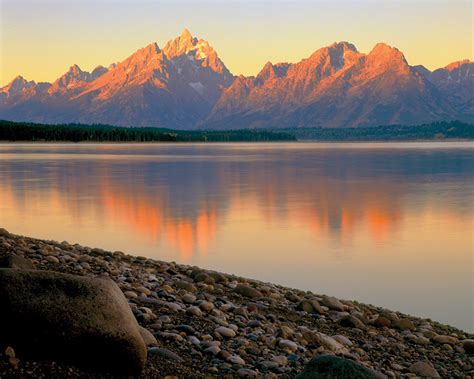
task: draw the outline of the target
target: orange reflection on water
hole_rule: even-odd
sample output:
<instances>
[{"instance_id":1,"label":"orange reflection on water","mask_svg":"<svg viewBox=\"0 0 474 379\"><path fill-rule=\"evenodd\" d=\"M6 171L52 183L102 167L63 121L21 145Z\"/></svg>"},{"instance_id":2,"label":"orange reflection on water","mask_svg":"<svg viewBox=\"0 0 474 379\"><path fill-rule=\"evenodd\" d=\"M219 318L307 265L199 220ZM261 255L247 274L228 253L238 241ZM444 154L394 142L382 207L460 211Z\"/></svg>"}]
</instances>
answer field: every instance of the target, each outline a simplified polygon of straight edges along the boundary
<instances>
[{"instance_id":1,"label":"orange reflection on water","mask_svg":"<svg viewBox=\"0 0 474 379\"><path fill-rule=\"evenodd\" d=\"M110 178L105 175L96 177L97 182L83 187L83 181L79 180L69 182L67 191L63 192L58 184L39 190L33 186L26 188L20 192L15 192L11 181L3 181L0 185L0 202L8 205L9 210L17 210L18 214L27 210L29 214L44 218L46 209L49 215L61 215L60 223L80 225L85 221L94 219L102 225L114 225L141 239L146 239L148 243L158 245L163 238L166 244L179 253L177 259L189 263L195 254L205 257L212 242L217 236L219 223L230 214L245 218L245 213L254 208L266 224L298 225L317 239L329 234L336 236L341 243L349 242L358 231L368 229L374 242L382 242L401 219L400 208L394 200L396 194L394 186L391 201L387 198L371 203L371 193L356 198L350 197L342 201L337 191L327 186L324 197L315 196L311 191L301 191L300 186L294 190L289 186L282 188L277 186L265 188L263 197L260 191L244 194L239 191L232 193L226 212L220 211L216 202L205 202L194 205L197 209L189 214L174 213L176 204L169 204L171 194L163 192L163 188L157 189L156 193L150 193L140 188L113 182ZM296 195L301 201L294 206L287 206ZM95 196L84 193L83 188L88 188L97 191ZM55 219L47 222L51 228L61 229L61 225L54 225ZM354 189L354 193L361 193L362 189ZM381 191L380 187L371 191ZM80 204L78 199L85 199ZM11 217L15 217L14 211Z\"/></svg>"}]
</instances>

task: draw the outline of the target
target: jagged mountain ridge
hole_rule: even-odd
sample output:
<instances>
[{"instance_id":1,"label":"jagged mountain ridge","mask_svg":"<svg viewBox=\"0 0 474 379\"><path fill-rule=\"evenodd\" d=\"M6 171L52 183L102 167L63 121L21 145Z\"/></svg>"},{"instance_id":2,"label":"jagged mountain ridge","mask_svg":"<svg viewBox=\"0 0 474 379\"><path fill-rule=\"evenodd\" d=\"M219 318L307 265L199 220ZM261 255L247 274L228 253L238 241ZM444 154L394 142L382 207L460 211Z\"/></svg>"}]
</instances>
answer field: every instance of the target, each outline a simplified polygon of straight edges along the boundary
<instances>
[{"instance_id":1,"label":"jagged mountain ridge","mask_svg":"<svg viewBox=\"0 0 474 379\"><path fill-rule=\"evenodd\" d=\"M112 65L107 69L98 67L91 73L83 71L76 65L52 84L41 85L18 78L0 91L0 118L15 120L22 120L52 123L61 122L106 123L125 126L153 126L183 128L192 128L207 117L221 93L222 89L232 83L233 77L212 47L205 41L194 38L186 28L181 35L160 49L155 42L137 51L122 62Z\"/></svg>"},{"instance_id":2,"label":"jagged mountain ridge","mask_svg":"<svg viewBox=\"0 0 474 379\"><path fill-rule=\"evenodd\" d=\"M221 128L262 127L327 127L368 126L392 124L411 124L458 118L473 119L474 113L463 114L457 111L443 92L443 88L410 66L400 51L382 43L377 44L369 54L359 53L352 44L341 42L318 50L308 58L291 65L273 65L268 62L256 77L239 77L223 94L217 103L208 119L208 126ZM284 67L277 75L275 67Z\"/></svg>"},{"instance_id":3,"label":"jagged mountain ridge","mask_svg":"<svg viewBox=\"0 0 474 379\"><path fill-rule=\"evenodd\" d=\"M170 41L161 49L153 42L120 62L106 67L99 66L90 73L74 65L53 83L35 83L19 76L0 90L0 118L15 121L105 123L126 126L156 126L180 129L207 128L284 127L334 127L367 126L396 123L409 124L456 119L474 121L473 83L474 79L473 63L467 60L454 63L432 72L421 66L410 67L401 51L380 42L368 54L360 53L352 43L341 42L316 50L311 56L296 63L267 63L255 77L233 76L207 41L194 37L185 29L180 36Z\"/></svg>"}]
</instances>

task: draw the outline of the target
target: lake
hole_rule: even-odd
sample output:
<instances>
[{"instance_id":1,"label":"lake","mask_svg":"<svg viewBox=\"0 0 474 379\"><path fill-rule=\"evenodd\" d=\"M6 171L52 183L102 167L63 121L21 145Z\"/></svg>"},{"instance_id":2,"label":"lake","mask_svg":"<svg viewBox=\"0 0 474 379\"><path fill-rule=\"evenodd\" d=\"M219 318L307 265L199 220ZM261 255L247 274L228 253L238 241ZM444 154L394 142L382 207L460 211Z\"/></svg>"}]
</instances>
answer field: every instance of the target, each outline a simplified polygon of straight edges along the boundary
<instances>
[{"instance_id":1,"label":"lake","mask_svg":"<svg viewBox=\"0 0 474 379\"><path fill-rule=\"evenodd\" d=\"M450 324L474 333L473 189L474 177L474 142L445 143L389 143L324 144L312 143L237 144L0 144L0 225L13 233L80 244L193 265L377 305Z\"/></svg>"}]
</instances>

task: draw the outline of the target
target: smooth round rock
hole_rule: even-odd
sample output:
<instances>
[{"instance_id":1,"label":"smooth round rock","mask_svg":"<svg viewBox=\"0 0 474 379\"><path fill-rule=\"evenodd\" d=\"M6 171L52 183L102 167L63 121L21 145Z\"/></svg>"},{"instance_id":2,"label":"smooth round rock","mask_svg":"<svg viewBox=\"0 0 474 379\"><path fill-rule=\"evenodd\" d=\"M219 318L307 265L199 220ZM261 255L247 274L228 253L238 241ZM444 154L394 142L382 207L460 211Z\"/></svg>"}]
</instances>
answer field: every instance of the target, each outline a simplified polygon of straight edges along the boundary
<instances>
[{"instance_id":1,"label":"smooth round rock","mask_svg":"<svg viewBox=\"0 0 474 379\"><path fill-rule=\"evenodd\" d=\"M242 366L245 365L245 362L240 356L236 355L232 355L227 358L227 361L233 364L237 364Z\"/></svg>"},{"instance_id":2,"label":"smooth round rock","mask_svg":"<svg viewBox=\"0 0 474 379\"><path fill-rule=\"evenodd\" d=\"M164 348L153 347L147 350L150 355L158 355L166 359L167 359L178 362L183 362L183 360L179 355L168 349Z\"/></svg>"},{"instance_id":3,"label":"smooth round rock","mask_svg":"<svg viewBox=\"0 0 474 379\"><path fill-rule=\"evenodd\" d=\"M334 310L342 312L345 311L344 305L336 298L334 297L324 295L321 301L322 305L326 306L331 309Z\"/></svg>"},{"instance_id":4,"label":"smooth round rock","mask_svg":"<svg viewBox=\"0 0 474 379\"><path fill-rule=\"evenodd\" d=\"M373 371L351 360L331 355L321 355L313 358L306 366L302 372L295 377L295 379L313 379L317 378L326 379L376 379L379 377Z\"/></svg>"},{"instance_id":5,"label":"smooth round rock","mask_svg":"<svg viewBox=\"0 0 474 379\"><path fill-rule=\"evenodd\" d=\"M159 344L158 343L154 335L147 329L140 326L139 328L140 332L141 335L146 346L156 346Z\"/></svg>"},{"instance_id":6,"label":"smooth round rock","mask_svg":"<svg viewBox=\"0 0 474 379\"><path fill-rule=\"evenodd\" d=\"M57 264L60 262L58 258L54 256L53 256L49 255L51 256L47 256L46 255L45 260L50 263Z\"/></svg>"},{"instance_id":7,"label":"smooth round rock","mask_svg":"<svg viewBox=\"0 0 474 379\"><path fill-rule=\"evenodd\" d=\"M445 344L454 345L458 342L457 338L451 336L443 335L437 335L432 338L433 341L440 344Z\"/></svg>"},{"instance_id":8,"label":"smooth round rock","mask_svg":"<svg viewBox=\"0 0 474 379\"><path fill-rule=\"evenodd\" d=\"M415 329L415 325L413 323L410 319L404 318L406 319L401 319L395 322L395 327L401 330L413 330Z\"/></svg>"},{"instance_id":9,"label":"smooth round rock","mask_svg":"<svg viewBox=\"0 0 474 379\"><path fill-rule=\"evenodd\" d=\"M188 293L184 295L183 294L182 300L183 302L191 304L195 302L197 297L192 294Z\"/></svg>"},{"instance_id":10,"label":"smooth round rock","mask_svg":"<svg viewBox=\"0 0 474 379\"><path fill-rule=\"evenodd\" d=\"M185 311L188 313L192 315L197 317L201 317L202 316L202 312L199 308L195 306L191 306Z\"/></svg>"},{"instance_id":11,"label":"smooth round rock","mask_svg":"<svg viewBox=\"0 0 474 379\"><path fill-rule=\"evenodd\" d=\"M254 298L264 297L263 296L263 294L258 290L248 285L244 284L238 284L234 290L234 292L235 292L245 297Z\"/></svg>"},{"instance_id":12,"label":"smooth round rock","mask_svg":"<svg viewBox=\"0 0 474 379\"><path fill-rule=\"evenodd\" d=\"M196 292L196 288L192 283L185 281L181 280L179 281L178 281L174 284L176 288L183 289L187 291L188 292Z\"/></svg>"},{"instance_id":13,"label":"smooth round rock","mask_svg":"<svg viewBox=\"0 0 474 379\"><path fill-rule=\"evenodd\" d=\"M280 339L278 344L280 348L287 350L291 352L295 352L298 348L298 345L294 342L290 340L286 339Z\"/></svg>"},{"instance_id":14,"label":"smooth round rock","mask_svg":"<svg viewBox=\"0 0 474 379\"><path fill-rule=\"evenodd\" d=\"M469 354L474 355L474 339L467 339L462 341L463 345L462 343L463 348L467 354Z\"/></svg>"},{"instance_id":15,"label":"smooth round rock","mask_svg":"<svg viewBox=\"0 0 474 379\"><path fill-rule=\"evenodd\" d=\"M222 326L215 328L215 332L216 332L223 337L228 338L236 337L234 336L236 335L235 331L229 328Z\"/></svg>"},{"instance_id":16,"label":"smooth round rock","mask_svg":"<svg viewBox=\"0 0 474 379\"><path fill-rule=\"evenodd\" d=\"M440 378L439 374L436 370L429 362L424 361L420 361L411 365L408 369L408 371L422 377L435 378Z\"/></svg>"}]
</instances>

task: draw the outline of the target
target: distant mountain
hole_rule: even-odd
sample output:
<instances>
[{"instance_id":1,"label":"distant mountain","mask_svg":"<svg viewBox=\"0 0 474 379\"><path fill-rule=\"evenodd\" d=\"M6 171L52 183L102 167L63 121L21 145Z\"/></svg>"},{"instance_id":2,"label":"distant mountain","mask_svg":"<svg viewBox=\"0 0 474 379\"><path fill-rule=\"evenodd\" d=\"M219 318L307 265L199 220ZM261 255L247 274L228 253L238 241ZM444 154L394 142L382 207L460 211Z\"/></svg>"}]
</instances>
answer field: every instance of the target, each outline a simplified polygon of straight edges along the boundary
<instances>
[{"instance_id":1,"label":"distant mountain","mask_svg":"<svg viewBox=\"0 0 474 379\"><path fill-rule=\"evenodd\" d=\"M139 50L123 61L108 68L98 67L91 73L81 70L76 64L52 84L43 85L27 81L19 77L0 91L0 118L6 119L55 123L65 122L106 123L124 126L153 126L182 128L192 128L207 117L220 95L222 90L233 82L234 77L228 70L207 41L193 37L187 29L180 36L170 42L161 50L155 42Z\"/></svg>"},{"instance_id":2,"label":"distant mountain","mask_svg":"<svg viewBox=\"0 0 474 379\"><path fill-rule=\"evenodd\" d=\"M207 121L209 127L227 128L256 127L339 127L370 126L393 124L412 124L457 118L473 119L474 112L465 114L457 111L442 88L436 85L409 65L400 51L382 43L377 44L369 54L359 53L353 45L346 42L341 42L318 50L309 57L296 64L281 64L273 65L268 62L257 76L248 78L240 77L225 91L215 106ZM472 92L463 96L472 100L473 96Z\"/></svg>"},{"instance_id":3,"label":"distant mountain","mask_svg":"<svg viewBox=\"0 0 474 379\"><path fill-rule=\"evenodd\" d=\"M309 57L297 63L267 63L256 77L233 76L207 41L193 37L186 28L180 36L170 41L161 50L155 42L139 50L123 61L106 67L99 66L90 73L82 70L76 64L53 83L36 83L19 76L0 90L0 119L49 123L104 123L125 126L152 126L179 129L207 128L288 127L347 127L392 124L412 124L455 119L474 121L473 63L469 61L457 62L432 72L422 66L411 67L399 50L382 43L377 44L369 54L359 53L353 44L346 42L336 43L316 51Z\"/></svg>"},{"instance_id":4,"label":"distant mountain","mask_svg":"<svg viewBox=\"0 0 474 379\"><path fill-rule=\"evenodd\" d=\"M462 115L470 116L474 115L474 62L467 60L452 63L445 67L431 72L422 66L415 66L414 69L435 86L447 99L454 108L457 114Z\"/></svg>"}]
</instances>

